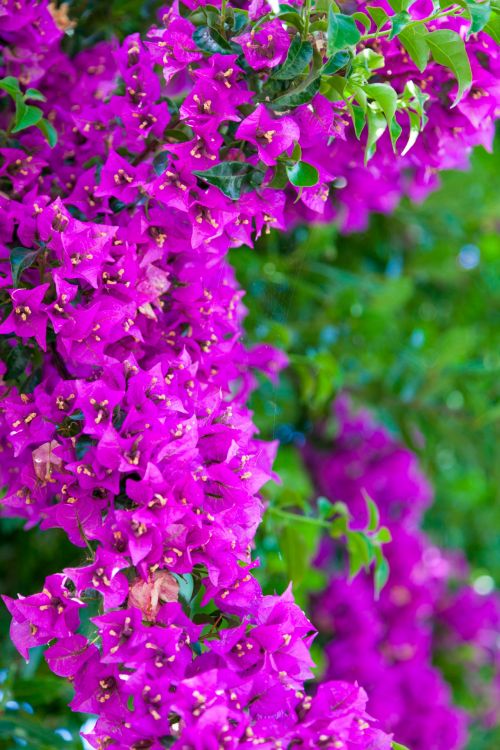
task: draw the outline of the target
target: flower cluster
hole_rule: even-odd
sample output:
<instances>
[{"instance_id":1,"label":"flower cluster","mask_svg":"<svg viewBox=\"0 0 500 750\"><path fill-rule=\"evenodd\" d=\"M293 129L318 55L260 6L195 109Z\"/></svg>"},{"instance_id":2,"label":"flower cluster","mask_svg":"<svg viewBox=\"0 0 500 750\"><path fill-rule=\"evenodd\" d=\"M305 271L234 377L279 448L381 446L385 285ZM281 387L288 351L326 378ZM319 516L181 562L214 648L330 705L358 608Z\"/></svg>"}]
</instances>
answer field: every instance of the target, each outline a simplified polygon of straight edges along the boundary
<instances>
[{"instance_id":1,"label":"flower cluster","mask_svg":"<svg viewBox=\"0 0 500 750\"><path fill-rule=\"evenodd\" d=\"M308 747L389 747L389 739L367 722L365 694L355 686L332 682L311 699L302 689L311 667L308 647L314 630L287 592L281 597L263 597L251 571L250 547L263 510L257 491L269 477L274 446L260 443L245 404L255 364L273 375L280 363L279 356L265 347L248 353L240 343L241 294L223 257L230 245L249 241L255 221L265 225L269 198L251 195L244 211L219 195L217 189L198 193L193 167L211 161L210 144L217 141L206 93L222 103L232 80L218 58L211 59L183 104L183 116L207 136L187 145L173 143L167 153L173 165L156 175L147 139L159 139L172 117L160 95L160 82L153 72L155 59L165 57L166 30L146 48L134 37L120 49L101 48L64 63L54 42L59 36L44 5L27 6L24 26L5 29L13 56L8 69L44 91L48 116L57 126L60 144L51 154L39 133L22 134L19 147L3 149L2 175L10 185L10 198L2 198L2 256L12 264L2 275L4 354L1 421L6 510L44 528L59 527L89 555L84 564L47 578L42 593L5 601L12 615L12 640L27 659L30 647L50 643L45 656L52 671L74 682L73 709L97 714L99 720L88 740L97 747L158 748L168 743L184 748L278 746L286 740ZM36 68L30 54L31 34L47 42ZM236 105L250 99L246 94L218 112L219 122L236 118ZM83 607L95 613L90 630L79 626ZM171 24L170 40L185 32L181 19ZM121 79L126 95L106 100ZM25 248L17 266L12 244Z\"/></svg>"},{"instance_id":2,"label":"flower cluster","mask_svg":"<svg viewBox=\"0 0 500 750\"><path fill-rule=\"evenodd\" d=\"M7 1L2 4L3 76L20 81L24 98L3 96L0 123L5 133L0 165L1 367L0 437L4 512L24 518L28 525L62 529L82 553L82 565L48 577L41 593L5 601L12 615L12 639L25 658L33 646L50 644L45 656L52 671L74 682L73 708L99 717L89 740L96 747L206 750L217 747L390 748L390 737L374 727L365 711L366 695L356 686L338 682L324 684L312 698L303 689L311 673L309 646L315 630L287 593L264 597L252 573L251 545L264 508L258 491L270 477L275 445L260 442L246 404L256 367L274 378L284 357L265 345L249 351L242 345L242 293L226 260L228 248L249 245L262 231L285 228L306 210L323 216L330 184L338 175L335 138L358 159L360 146L347 136L346 107L319 94L284 115L255 100L258 90L288 58L293 36L285 21L267 18L263 3L223 10L231 24L231 43L194 24L185 11L208 13L197 1L165 9L144 40L133 34L121 44L101 43L69 60L60 45L68 19L45 2ZM318 177L316 186L274 188L271 179L283 154L291 159L297 146ZM46 122L58 132L57 146L49 148ZM25 104L30 95L41 107Z\"/></svg>"},{"instance_id":3,"label":"flower cluster","mask_svg":"<svg viewBox=\"0 0 500 750\"><path fill-rule=\"evenodd\" d=\"M466 745L468 722L475 718L454 706L450 689L432 661L444 651L454 660L455 670L460 662L459 649L467 644L471 655L463 665L470 696L480 695L481 718L491 722L498 696L498 667L500 663L497 635L500 624L500 601L495 594L479 594L466 582L470 574L464 561L435 547L418 528L422 514L431 499L430 487L418 467L416 457L400 445L365 412L354 413L343 398L334 407L339 426L333 451L326 453L307 446L306 453L309 468L319 491L332 499L346 501L353 518L353 525L364 525L366 512L364 497L368 495L376 501L383 521L390 530L393 541L384 548L390 567L389 580L378 601L374 600L371 577L364 574L349 582L343 567L335 569L331 546L325 544L316 563L333 573L326 589L312 603L313 620L324 642L328 663L326 676L361 680L369 695L369 708L385 729L392 731L415 750L431 747L441 750L458 750ZM486 683L479 678L479 668L487 666L497 674L492 681Z\"/></svg>"}]
</instances>

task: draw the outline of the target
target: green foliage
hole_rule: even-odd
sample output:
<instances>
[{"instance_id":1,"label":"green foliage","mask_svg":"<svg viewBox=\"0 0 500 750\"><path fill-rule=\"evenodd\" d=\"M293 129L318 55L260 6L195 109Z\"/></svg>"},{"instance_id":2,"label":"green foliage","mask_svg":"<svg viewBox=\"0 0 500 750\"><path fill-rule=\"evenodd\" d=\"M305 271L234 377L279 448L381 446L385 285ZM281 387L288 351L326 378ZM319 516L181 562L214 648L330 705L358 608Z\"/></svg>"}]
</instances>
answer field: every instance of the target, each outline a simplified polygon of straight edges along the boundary
<instances>
[{"instance_id":1,"label":"green foliage","mask_svg":"<svg viewBox=\"0 0 500 750\"><path fill-rule=\"evenodd\" d=\"M490 20L491 16L491 8L489 2L476 2L476 0L457 0L457 4L464 8L466 10L471 22L469 29L468 36L483 30Z\"/></svg>"},{"instance_id":2,"label":"green foliage","mask_svg":"<svg viewBox=\"0 0 500 750\"><path fill-rule=\"evenodd\" d=\"M326 535L343 541L346 549L349 574L352 579L362 570L373 570L374 590L376 597L386 583L389 569L383 553L383 545L390 542L391 537L388 529L379 525L379 515L375 503L366 495L366 500L369 513L369 521L364 529L351 529L351 519L347 506L341 501L333 503L322 497L315 498L314 490L296 447L284 446L279 451L276 468L282 480L281 484L268 485L265 491L268 504L258 544L258 554L265 562L265 574L261 579L264 589L270 592L277 588L282 589L292 580L296 598L304 601L315 587L320 588L324 580L323 572L313 569L313 561L322 537Z\"/></svg>"},{"instance_id":3,"label":"green foliage","mask_svg":"<svg viewBox=\"0 0 500 750\"><path fill-rule=\"evenodd\" d=\"M247 163L234 161L222 162L207 170L203 171L194 171L194 174L202 180L219 188L225 195L234 200L238 199L242 193L250 191L262 184L263 178L263 173L259 170Z\"/></svg>"},{"instance_id":4,"label":"green foliage","mask_svg":"<svg viewBox=\"0 0 500 750\"><path fill-rule=\"evenodd\" d=\"M327 44L327 52L328 56L332 56L337 52L350 46L354 46L361 40L361 35L353 18L338 12L334 12L333 8L330 6L328 17Z\"/></svg>"},{"instance_id":5,"label":"green foliage","mask_svg":"<svg viewBox=\"0 0 500 750\"><path fill-rule=\"evenodd\" d=\"M295 186L302 187L314 186L319 182L319 174L317 169L312 165L303 161L297 161L296 163L286 167L287 176L291 184Z\"/></svg>"},{"instance_id":6,"label":"green foliage","mask_svg":"<svg viewBox=\"0 0 500 750\"><path fill-rule=\"evenodd\" d=\"M470 34L487 25L490 18L490 5L488 1L478 5L470 0L463 0L458 4L434 3L434 12L424 19L413 19L408 12L409 2L391 3L394 13L390 14L374 6L368 6L365 12L341 13L338 3L320 1L304 3L300 13L294 6L280 5L276 11L271 11L256 22L243 14L209 5L191 11L187 6L181 6L183 15L197 26L193 37L200 51L206 54L241 54L241 49L235 38L243 32L255 32L267 19L280 18L297 31L291 43L286 59L264 82L257 75L250 88L258 92L258 99L276 112L284 112L310 102L319 91L330 100L341 103L353 122L358 138L366 127L367 132L365 159L370 159L375 152L379 140L387 129L395 151L403 128L397 113L405 113L410 120L410 135L402 153L408 152L426 123L424 111L425 98L413 82L413 96L409 98L407 89L399 94L391 85L372 79L384 64L382 55L364 47L369 40L401 35L401 41L420 70L424 71L430 58L450 69L457 81L458 89L454 104L458 103L471 84L471 70L463 40L456 32L446 29L433 30L432 21L448 16L464 15L471 19ZM286 185L285 174L293 185L303 187L315 185L311 168L296 164L275 172L268 186L282 190ZM326 42L327 62L317 50Z\"/></svg>"},{"instance_id":7,"label":"green foliage","mask_svg":"<svg viewBox=\"0 0 500 750\"><path fill-rule=\"evenodd\" d=\"M332 227L300 228L289 238L265 237L256 251L235 250L233 257L240 279L249 291L247 301L250 311L247 327L251 339L268 341L287 350L290 364L277 387L264 382L254 399L258 422L269 437L277 434L283 441L293 443L309 435L316 419L328 420L328 405L341 388L349 391L359 402L373 406L379 417L418 453L436 486L437 501L428 515L427 525L442 545L464 548L478 573L486 571L500 584L500 554L495 531L500 523L498 499L498 464L495 453L500 413L498 407L498 326L500 257L496 221L498 213L498 158L479 151L475 156L473 173L445 175L444 188L419 209L405 204L391 217L374 217L370 233L340 238Z\"/></svg>"},{"instance_id":8,"label":"green foliage","mask_svg":"<svg viewBox=\"0 0 500 750\"><path fill-rule=\"evenodd\" d=\"M447 29L439 29L441 30L431 31L425 35L425 41L429 47L432 56L436 62L452 70L457 80L458 86L458 92L453 105L458 104L465 92L470 88L472 81L472 73L464 43L460 36L454 31Z\"/></svg>"},{"instance_id":9,"label":"green foliage","mask_svg":"<svg viewBox=\"0 0 500 750\"><path fill-rule=\"evenodd\" d=\"M421 72L425 71L429 57L430 51L429 46L426 41L426 30L421 24L411 23L401 30L399 34L399 38L403 46L406 50L412 60Z\"/></svg>"},{"instance_id":10,"label":"green foliage","mask_svg":"<svg viewBox=\"0 0 500 750\"><path fill-rule=\"evenodd\" d=\"M313 57L313 49L312 44L308 41L303 41L298 33L291 42L287 57L284 63L276 69L272 75L272 78L278 80L291 80L297 77L303 72L305 67L309 65Z\"/></svg>"},{"instance_id":11,"label":"green foliage","mask_svg":"<svg viewBox=\"0 0 500 750\"><path fill-rule=\"evenodd\" d=\"M194 33L193 38L199 49L206 53L213 54L219 53L222 54L231 54L233 51L230 44L228 43L216 28L212 28L208 26L199 26Z\"/></svg>"},{"instance_id":12,"label":"green foliage","mask_svg":"<svg viewBox=\"0 0 500 750\"><path fill-rule=\"evenodd\" d=\"M13 282L14 286L18 286L18 283L23 271L32 266L36 260L39 254L40 250L32 250L22 247L15 247L10 254L10 262Z\"/></svg>"},{"instance_id":13,"label":"green foliage","mask_svg":"<svg viewBox=\"0 0 500 750\"><path fill-rule=\"evenodd\" d=\"M54 147L57 142L57 133L55 129L49 121L43 117L43 111L38 107L27 103L31 100L45 102L45 96L39 91L33 88L29 88L23 93L20 87L19 81L14 77L8 76L0 80L0 89L6 93L14 100L15 108L13 119L9 127L8 132L14 134L31 127L35 126L39 128L51 147Z\"/></svg>"}]
</instances>

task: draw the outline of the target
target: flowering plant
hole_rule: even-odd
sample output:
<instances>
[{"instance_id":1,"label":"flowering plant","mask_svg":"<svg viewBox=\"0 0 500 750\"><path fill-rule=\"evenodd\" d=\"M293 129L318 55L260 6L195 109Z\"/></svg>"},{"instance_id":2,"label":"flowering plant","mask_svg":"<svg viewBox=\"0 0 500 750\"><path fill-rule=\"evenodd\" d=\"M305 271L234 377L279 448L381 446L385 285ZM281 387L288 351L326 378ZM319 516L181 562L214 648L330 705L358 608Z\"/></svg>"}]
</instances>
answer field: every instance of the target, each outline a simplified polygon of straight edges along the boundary
<instances>
[{"instance_id":1,"label":"flowering plant","mask_svg":"<svg viewBox=\"0 0 500 750\"><path fill-rule=\"evenodd\" d=\"M328 192L356 173L376 175L402 136L406 143L396 174L409 168L417 182L429 165L426 151L411 153L422 127L440 139L439 116L426 122L429 103L444 117L451 107L460 153L490 136L495 112L495 14L486 3L426 8L427 3L367 6L351 15L317 3L269 10L263 3L210 5L173 3L143 38L134 33L121 44L102 42L70 59L61 44L62 34L73 30L62 6L8 0L1 9L3 43L0 260L2 390L0 413L4 512L45 528L60 528L82 552L83 563L48 577L40 594L4 599L12 616L11 638L25 658L33 646L50 644L44 655L53 673L71 679L75 692L71 707L99 717L87 740L95 747L151 748L280 747L390 748L392 740L368 717L363 689L343 682L326 683L312 697L303 689L312 667L309 649L315 631L290 594L264 596L253 574L252 544L264 508L259 489L273 476L271 465L276 446L259 442L247 403L258 369L275 378L285 358L269 346L248 350L241 341L242 293L225 258L229 248L250 245L261 233L285 228L305 217L330 219L335 209ZM485 99L482 118L476 122L465 102ZM467 45L477 61L471 67L463 39L473 33ZM394 64L400 55L411 77ZM439 73L438 86L422 94ZM366 162L377 151L382 162ZM343 166L338 154L352 154Z\"/></svg>"}]
</instances>

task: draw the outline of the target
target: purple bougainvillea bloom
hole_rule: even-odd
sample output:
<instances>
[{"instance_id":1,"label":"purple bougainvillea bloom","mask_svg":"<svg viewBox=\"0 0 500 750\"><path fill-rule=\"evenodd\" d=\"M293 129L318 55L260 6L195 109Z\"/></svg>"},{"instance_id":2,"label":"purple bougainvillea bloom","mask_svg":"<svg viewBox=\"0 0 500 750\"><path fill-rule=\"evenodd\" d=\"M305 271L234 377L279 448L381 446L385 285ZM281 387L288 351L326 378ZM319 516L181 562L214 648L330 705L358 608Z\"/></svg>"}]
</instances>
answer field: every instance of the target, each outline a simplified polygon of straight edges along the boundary
<instances>
[{"instance_id":1,"label":"purple bougainvillea bloom","mask_svg":"<svg viewBox=\"0 0 500 750\"><path fill-rule=\"evenodd\" d=\"M46 351L46 334L48 317L46 304L45 306L42 301L50 284L46 283L40 285L34 289L17 289L11 292L12 311L0 325L0 334L14 333L24 340L33 337L42 349Z\"/></svg>"},{"instance_id":2,"label":"purple bougainvillea bloom","mask_svg":"<svg viewBox=\"0 0 500 750\"><path fill-rule=\"evenodd\" d=\"M79 609L84 606L83 602L72 597L68 589L64 586L65 576L58 574L47 577L43 592L31 596L14 599L4 596L3 599L13 618L11 629L11 636L14 643L22 655L28 659L28 649L34 646L47 643L54 638L63 638L73 635L79 625Z\"/></svg>"},{"instance_id":3,"label":"purple bougainvillea bloom","mask_svg":"<svg viewBox=\"0 0 500 750\"><path fill-rule=\"evenodd\" d=\"M66 575L75 583L78 592L82 593L89 589L99 592L103 597L105 609L116 607L123 603L128 594L129 586L126 576L119 571L126 566L122 557L98 548L94 562L90 565L78 568L69 568L65 570Z\"/></svg>"},{"instance_id":4,"label":"purple bougainvillea bloom","mask_svg":"<svg viewBox=\"0 0 500 750\"><path fill-rule=\"evenodd\" d=\"M442 648L450 651L466 643L476 652L476 658L498 670L492 639L500 624L500 603L495 595L482 598L464 583L468 566L435 548L417 527L431 498L431 488L419 468L416 456L403 446L365 410L356 412L344 396L334 406L339 426L333 449L327 452L306 445L304 453L319 493L346 503L353 517L353 524L365 528L367 521L365 492L376 501L382 520L390 529L392 541L384 548L391 574L378 602L373 597L373 582L365 573L349 582L347 572L338 571L332 543L324 542L316 564L331 573L325 592L313 597L313 621L326 643L327 677L361 682L368 692L370 713L381 721L381 727L417 750L425 750L431 743L439 750L460 750L465 746L467 719L466 713L453 705L449 687L431 661ZM481 713L486 715L496 700L496 687L486 687ZM471 684L471 694L478 689Z\"/></svg>"},{"instance_id":5,"label":"purple bougainvillea bloom","mask_svg":"<svg viewBox=\"0 0 500 750\"><path fill-rule=\"evenodd\" d=\"M247 63L255 70L259 70L267 68L273 68L282 63L286 56L290 43L290 38L280 22L276 20L263 23L256 32L245 33L233 39L241 45Z\"/></svg>"},{"instance_id":6,"label":"purple bougainvillea bloom","mask_svg":"<svg viewBox=\"0 0 500 750\"><path fill-rule=\"evenodd\" d=\"M254 144L257 148L259 157L267 166L273 166L276 162L278 156L288 151L292 145L300 140L300 130L295 121L290 117L275 118L271 117L264 105L260 104L239 126L235 136Z\"/></svg>"},{"instance_id":7,"label":"purple bougainvillea bloom","mask_svg":"<svg viewBox=\"0 0 500 750\"><path fill-rule=\"evenodd\" d=\"M81 635L74 635L74 636L59 639L56 643L45 650L44 656L52 672L60 676L70 678L74 678L77 673L81 671L88 659L97 655L97 647L94 645L90 645L85 637Z\"/></svg>"}]
</instances>

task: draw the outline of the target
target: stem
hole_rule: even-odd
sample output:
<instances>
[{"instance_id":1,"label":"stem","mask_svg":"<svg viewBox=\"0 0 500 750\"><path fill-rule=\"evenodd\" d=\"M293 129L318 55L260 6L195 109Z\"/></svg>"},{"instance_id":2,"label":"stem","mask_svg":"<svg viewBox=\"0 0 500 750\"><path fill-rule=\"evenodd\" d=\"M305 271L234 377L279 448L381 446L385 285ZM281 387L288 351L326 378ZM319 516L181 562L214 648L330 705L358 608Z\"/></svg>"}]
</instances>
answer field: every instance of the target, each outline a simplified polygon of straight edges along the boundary
<instances>
[{"instance_id":1,"label":"stem","mask_svg":"<svg viewBox=\"0 0 500 750\"><path fill-rule=\"evenodd\" d=\"M92 561L96 560L95 559L95 552L90 543L84 531L77 510L75 513L78 529L81 537L85 544L90 555Z\"/></svg>"},{"instance_id":2,"label":"stem","mask_svg":"<svg viewBox=\"0 0 500 750\"><path fill-rule=\"evenodd\" d=\"M222 30L224 30L225 16L226 12L226 8L228 0L222 0L221 7L221 22Z\"/></svg>"},{"instance_id":3,"label":"stem","mask_svg":"<svg viewBox=\"0 0 500 750\"><path fill-rule=\"evenodd\" d=\"M307 40L309 32L310 19L311 11L311 0L305 0L304 9L304 29L303 36L304 40Z\"/></svg>"},{"instance_id":4,"label":"stem","mask_svg":"<svg viewBox=\"0 0 500 750\"><path fill-rule=\"evenodd\" d=\"M304 523L328 529L331 527L331 523L322 519L305 516L297 514L298 513L288 512L271 506L267 509L266 513L282 519L297 523Z\"/></svg>"},{"instance_id":5,"label":"stem","mask_svg":"<svg viewBox=\"0 0 500 750\"><path fill-rule=\"evenodd\" d=\"M426 24L438 19L446 17L463 16L463 8L453 8L446 10L437 12L416 22L419 23ZM359 41L364 41L376 39L390 35L393 29L389 29L384 31L380 31L363 35Z\"/></svg>"}]
</instances>

